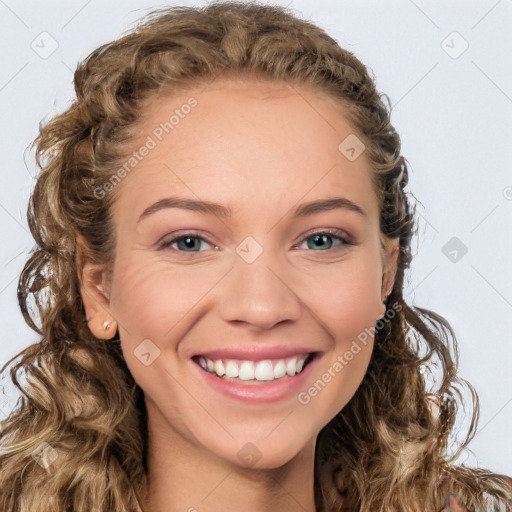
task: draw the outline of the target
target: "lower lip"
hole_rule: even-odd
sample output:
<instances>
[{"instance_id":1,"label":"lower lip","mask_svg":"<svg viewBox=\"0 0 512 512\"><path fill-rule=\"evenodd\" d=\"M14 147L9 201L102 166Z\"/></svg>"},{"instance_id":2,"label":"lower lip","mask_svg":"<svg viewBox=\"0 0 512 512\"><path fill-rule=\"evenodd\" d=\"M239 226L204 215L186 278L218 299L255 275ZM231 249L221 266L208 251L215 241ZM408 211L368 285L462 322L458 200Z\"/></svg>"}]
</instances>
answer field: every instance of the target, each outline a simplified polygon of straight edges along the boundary
<instances>
[{"instance_id":1,"label":"lower lip","mask_svg":"<svg viewBox=\"0 0 512 512\"><path fill-rule=\"evenodd\" d=\"M237 382L225 380L211 373L206 371L195 362L191 361L194 366L207 384L216 391L227 397L250 403L270 403L280 401L297 394L304 385L313 371L319 358L318 352L302 371L302 372L292 377L284 378L272 382L253 384L244 384L243 381Z\"/></svg>"}]
</instances>

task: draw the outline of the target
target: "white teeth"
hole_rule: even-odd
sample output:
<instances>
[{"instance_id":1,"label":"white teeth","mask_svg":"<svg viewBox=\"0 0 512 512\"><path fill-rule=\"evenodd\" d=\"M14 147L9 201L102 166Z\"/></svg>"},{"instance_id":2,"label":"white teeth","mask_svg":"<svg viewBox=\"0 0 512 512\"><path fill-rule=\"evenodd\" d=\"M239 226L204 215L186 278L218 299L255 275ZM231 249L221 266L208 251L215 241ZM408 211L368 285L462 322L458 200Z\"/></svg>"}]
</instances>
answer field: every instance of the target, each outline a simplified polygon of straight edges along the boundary
<instances>
[{"instance_id":1,"label":"white teeth","mask_svg":"<svg viewBox=\"0 0 512 512\"><path fill-rule=\"evenodd\" d=\"M284 361L283 360L279 360L275 366L273 371L274 375L275 378L279 378L283 377L286 373L286 366Z\"/></svg>"},{"instance_id":2,"label":"white teeth","mask_svg":"<svg viewBox=\"0 0 512 512\"><path fill-rule=\"evenodd\" d=\"M295 375L296 371L296 363L297 359L295 358L293 358L289 360L286 365L286 373L290 376L291 376Z\"/></svg>"},{"instance_id":3,"label":"white teeth","mask_svg":"<svg viewBox=\"0 0 512 512\"><path fill-rule=\"evenodd\" d=\"M304 366L305 361L309 354L299 355L290 358L273 360L268 359L256 362L249 360L211 360L203 356L198 357L198 364L205 370L227 379L238 378L245 381L251 380L264 381L270 381L281 378L287 375L291 377L301 372Z\"/></svg>"},{"instance_id":4,"label":"white teeth","mask_svg":"<svg viewBox=\"0 0 512 512\"><path fill-rule=\"evenodd\" d=\"M244 361L240 366L240 368L238 374L238 378L242 380L250 380L254 379L255 374L255 370L254 365L252 361Z\"/></svg>"},{"instance_id":5,"label":"white teeth","mask_svg":"<svg viewBox=\"0 0 512 512\"><path fill-rule=\"evenodd\" d=\"M255 370L255 379L262 381L274 380L274 375L272 366L272 362L269 360L263 360L258 363Z\"/></svg>"},{"instance_id":6,"label":"white teeth","mask_svg":"<svg viewBox=\"0 0 512 512\"><path fill-rule=\"evenodd\" d=\"M238 375L239 371L238 366L235 361L231 360L228 360L225 366L225 371L226 377L231 378L238 377Z\"/></svg>"},{"instance_id":7,"label":"white teeth","mask_svg":"<svg viewBox=\"0 0 512 512\"><path fill-rule=\"evenodd\" d=\"M226 373L225 370L222 360L216 360L214 364L214 370L217 375L222 376Z\"/></svg>"}]
</instances>

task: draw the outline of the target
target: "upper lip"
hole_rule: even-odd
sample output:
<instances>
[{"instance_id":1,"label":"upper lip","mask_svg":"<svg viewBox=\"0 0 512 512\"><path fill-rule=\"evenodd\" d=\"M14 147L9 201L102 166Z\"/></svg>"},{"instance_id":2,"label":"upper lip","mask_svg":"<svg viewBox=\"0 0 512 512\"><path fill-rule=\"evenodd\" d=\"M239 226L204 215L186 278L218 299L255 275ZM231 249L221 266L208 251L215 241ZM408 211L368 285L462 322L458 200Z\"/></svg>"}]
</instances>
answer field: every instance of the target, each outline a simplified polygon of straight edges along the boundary
<instances>
[{"instance_id":1,"label":"upper lip","mask_svg":"<svg viewBox=\"0 0 512 512\"><path fill-rule=\"evenodd\" d=\"M289 357L317 352L309 348L293 346L246 346L248 347L228 348L220 348L195 354L191 357L197 357L202 356L212 360L223 359L252 360L252 361L270 359L284 359Z\"/></svg>"}]
</instances>

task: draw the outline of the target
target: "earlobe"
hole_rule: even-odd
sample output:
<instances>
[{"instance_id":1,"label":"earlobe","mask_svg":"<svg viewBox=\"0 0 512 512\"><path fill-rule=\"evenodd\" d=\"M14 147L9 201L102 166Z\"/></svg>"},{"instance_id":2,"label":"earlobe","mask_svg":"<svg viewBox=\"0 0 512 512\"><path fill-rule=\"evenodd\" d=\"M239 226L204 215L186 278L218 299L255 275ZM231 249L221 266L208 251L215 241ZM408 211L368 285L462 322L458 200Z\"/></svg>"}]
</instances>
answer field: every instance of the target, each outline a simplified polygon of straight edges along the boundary
<instances>
[{"instance_id":1,"label":"earlobe","mask_svg":"<svg viewBox=\"0 0 512 512\"><path fill-rule=\"evenodd\" d=\"M111 327L114 323L110 310L108 293L105 289L105 281L104 270L101 265L90 263L85 263L82 268L80 283L80 291L86 314L87 322L89 328L94 336L100 339L110 339L113 335Z\"/></svg>"},{"instance_id":2,"label":"earlobe","mask_svg":"<svg viewBox=\"0 0 512 512\"><path fill-rule=\"evenodd\" d=\"M88 326L94 336L100 339L111 339L115 334L117 330L117 324L110 310L109 293L104 266L88 262L83 265L80 276L80 291L85 311Z\"/></svg>"},{"instance_id":3,"label":"earlobe","mask_svg":"<svg viewBox=\"0 0 512 512\"><path fill-rule=\"evenodd\" d=\"M381 302L384 303L389 295L391 294L394 284L397 269L399 252L399 238L395 238L388 242L386 246L386 250L384 270L383 274L381 292ZM385 311L385 305L383 304L384 311L382 315Z\"/></svg>"}]
</instances>

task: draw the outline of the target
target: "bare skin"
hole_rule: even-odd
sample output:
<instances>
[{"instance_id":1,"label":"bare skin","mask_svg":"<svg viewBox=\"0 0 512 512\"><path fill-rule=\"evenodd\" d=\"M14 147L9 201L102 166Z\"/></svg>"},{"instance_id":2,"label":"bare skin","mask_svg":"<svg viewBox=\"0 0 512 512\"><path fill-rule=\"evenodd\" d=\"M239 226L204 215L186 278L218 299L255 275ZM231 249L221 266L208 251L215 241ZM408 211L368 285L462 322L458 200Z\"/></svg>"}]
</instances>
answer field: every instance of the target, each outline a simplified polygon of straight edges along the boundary
<instances>
[{"instance_id":1,"label":"bare skin","mask_svg":"<svg viewBox=\"0 0 512 512\"><path fill-rule=\"evenodd\" d=\"M319 431L350 401L366 372L373 345L373 337L307 404L298 402L297 394L270 404L254 404L224 397L203 382L190 355L224 347L300 344L322 353L303 391L323 376L358 336L385 314L384 300L392 289L397 260L398 240L385 241L379 231L378 203L370 179L370 165L364 153L352 162L337 147L353 130L332 100L305 87L298 88L278 83L219 78L209 85L148 101L137 132L140 143L192 96L198 103L117 186L113 215L116 232L116 255L110 279L102 267L89 262L84 265L82 294L92 332L99 338L110 339L118 328L127 365L144 392L148 415L150 501L147 509L156 512L271 511L314 512L314 447ZM165 208L138 219L147 207L168 196L214 201L234 210L231 218L185 209ZM299 217L292 216L300 203L341 196L359 205L365 215L343 207ZM235 250L250 235L263 250L250 264ZM147 339L161 352L149 365L142 364L138 348ZM163 249L157 242L193 230L193 249L178 241ZM332 227L340 231L314 243L314 235ZM258 449L253 459L240 456L250 445ZM336 236L347 236L354 243L348 246Z\"/></svg>"}]
</instances>

